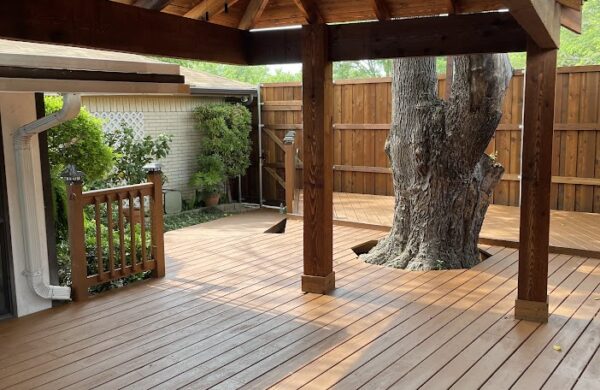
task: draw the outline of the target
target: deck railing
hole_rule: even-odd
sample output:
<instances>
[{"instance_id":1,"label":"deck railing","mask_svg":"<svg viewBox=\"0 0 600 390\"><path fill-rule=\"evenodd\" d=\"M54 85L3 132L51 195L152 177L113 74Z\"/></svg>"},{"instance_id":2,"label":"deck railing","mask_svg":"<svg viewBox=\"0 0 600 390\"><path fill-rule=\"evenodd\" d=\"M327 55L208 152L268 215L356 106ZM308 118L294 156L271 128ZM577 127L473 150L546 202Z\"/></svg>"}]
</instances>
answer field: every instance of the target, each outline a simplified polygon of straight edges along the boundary
<instances>
[{"instance_id":1,"label":"deck railing","mask_svg":"<svg viewBox=\"0 0 600 390\"><path fill-rule=\"evenodd\" d=\"M285 205L287 213L293 213L298 210L299 193L298 189L297 169L302 166L298 158L298 149L295 138L295 131L291 130L287 132L282 140L273 131L267 130L265 133L269 139L273 140L277 146L284 154L284 163L280 164L263 164L265 172L275 179L276 183L285 191ZM280 173L283 168L284 173L284 177L281 177Z\"/></svg>"},{"instance_id":2,"label":"deck railing","mask_svg":"<svg viewBox=\"0 0 600 390\"><path fill-rule=\"evenodd\" d=\"M68 227L71 264L72 298L76 301L88 299L88 288L150 270L153 277L162 277L165 273L165 261L164 256L162 187L160 167L152 166L147 168L148 182L142 184L83 192L82 174L73 169L65 178L67 185L68 207ZM85 215L94 221L93 225L86 221Z\"/></svg>"}]
</instances>

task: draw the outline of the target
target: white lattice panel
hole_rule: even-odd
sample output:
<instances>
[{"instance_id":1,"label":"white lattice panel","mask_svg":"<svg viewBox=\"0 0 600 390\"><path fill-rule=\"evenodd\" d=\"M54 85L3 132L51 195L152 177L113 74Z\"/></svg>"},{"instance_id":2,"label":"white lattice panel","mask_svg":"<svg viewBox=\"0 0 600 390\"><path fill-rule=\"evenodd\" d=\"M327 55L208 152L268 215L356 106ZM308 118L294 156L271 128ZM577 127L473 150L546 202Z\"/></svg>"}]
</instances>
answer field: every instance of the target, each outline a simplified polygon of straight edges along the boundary
<instances>
[{"instance_id":1,"label":"white lattice panel","mask_svg":"<svg viewBox=\"0 0 600 390\"><path fill-rule=\"evenodd\" d=\"M103 120L103 130L106 132L110 132L125 127L131 128L134 132L135 136L140 138L144 136L145 131L144 124L144 113L132 111L133 112L93 112L92 114L98 118Z\"/></svg>"}]
</instances>

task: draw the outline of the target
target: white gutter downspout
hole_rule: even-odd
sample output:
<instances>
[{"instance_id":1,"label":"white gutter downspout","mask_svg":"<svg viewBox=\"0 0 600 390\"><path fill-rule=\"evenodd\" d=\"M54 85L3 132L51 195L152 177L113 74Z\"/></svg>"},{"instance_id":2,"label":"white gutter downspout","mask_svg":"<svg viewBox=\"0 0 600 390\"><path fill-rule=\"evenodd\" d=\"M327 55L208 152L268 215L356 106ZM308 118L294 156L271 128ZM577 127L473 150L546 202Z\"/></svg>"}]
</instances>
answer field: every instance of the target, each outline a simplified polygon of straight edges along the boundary
<instances>
[{"instance_id":1,"label":"white gutter downspout","mask_svg":"<svg viewBox=\"0 0 600 390\"><path fill-rule=\"evenodd\" d=\"M14 136L14 145L16 161L16 168L22 228L22 232L25 261L25 269L24 274L32 290L39 296L45 299L62 300L70 300L71 289L67 287L50 285L47 281L49 275L44 275L42 259L47 258L47 253L43 253L42 247L40 243L43 235L40 228L36 204L36 194L41 190L34 179L33 157L31 147L31 137L78 116L81 108L81 97L76 94L63 94L63 108L59 111L18 128Z\"/></svg>"}]
</instances>

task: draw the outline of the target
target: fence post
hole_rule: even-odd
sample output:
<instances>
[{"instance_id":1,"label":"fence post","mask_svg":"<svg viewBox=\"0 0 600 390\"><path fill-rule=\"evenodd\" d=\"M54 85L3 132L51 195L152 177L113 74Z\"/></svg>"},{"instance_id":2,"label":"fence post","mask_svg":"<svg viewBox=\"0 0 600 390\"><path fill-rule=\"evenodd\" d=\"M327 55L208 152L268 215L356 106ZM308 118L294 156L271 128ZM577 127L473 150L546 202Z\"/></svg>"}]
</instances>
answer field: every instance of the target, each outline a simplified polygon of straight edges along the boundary
<instances>
[{"instance_id":1,"label":"fence post","mask_svg":"<svg viewBox=\"0 0 600 390\"><path fill-rule=\"evenodd\" d=\"M163 205L162 181L161 174L161 166L158 164L149 164L144 167L148 176L148 181L153 183L152 195L150 200L151 218L151 226L152 256L155 262L155 268L151 276L157 278L165 276L164 234Z\"/></svg>"},{"instance_id":2,"label":"fence post","mask_svg":"<svg viewBox=\"0 0 600 390\"><path fill-rule=\"evenodd\" d=\"M87 272L87 257L85 247L85 231L83 211L83 199L82 195L83 187L83 173L77 170L74 165L70 165L60 174L67 186L68 241L69 241L71 265L72 295L73 301L82 301L88 299Z\"/></svg>"},{"instance_id":3,"label":"fence post","mask_svg":"<svg viewBox=\"0 0 600 390\"><path fill-rule=\"evenodd\" d=\"M286 207L287 213L293 213L294 209L293 204L294 204L295 182L296 171L295 160L295 131L290 130L286 134L283 140L284 145L285 159L285 191Z\"/></svg>"}]
</instances>

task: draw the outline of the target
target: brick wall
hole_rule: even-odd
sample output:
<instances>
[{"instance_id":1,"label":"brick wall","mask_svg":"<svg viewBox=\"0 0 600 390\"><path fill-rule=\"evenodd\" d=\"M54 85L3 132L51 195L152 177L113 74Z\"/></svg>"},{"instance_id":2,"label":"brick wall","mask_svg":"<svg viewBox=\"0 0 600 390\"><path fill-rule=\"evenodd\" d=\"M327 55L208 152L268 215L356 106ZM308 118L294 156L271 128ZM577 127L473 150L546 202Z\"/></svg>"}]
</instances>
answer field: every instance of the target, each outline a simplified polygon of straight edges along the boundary
<instances>
[{"instance_id":1,"label":"brick wall","mask_svg":"<svg viewBox=\"0 0 600 390\"><path fill-rule=\"evenodd\" d=\"M140 127L143 134L155 137L161 133L172 134L171 154L161 161L165 173L169 179L164 188L175 189L181 191L184 199L192 200L194 196L194 192L189 185L190 176L196 171L196 158L200 142L199 132L195 129L192 114L194 109L200 105L223 100L218 98L163 96L84 96L83 103L91 113L98 114L103 113L117 120L128 119L127 115L116 113L139 113L131 116L131 121L136 121L135 125Z\"/></svg>"}]
</instances>

